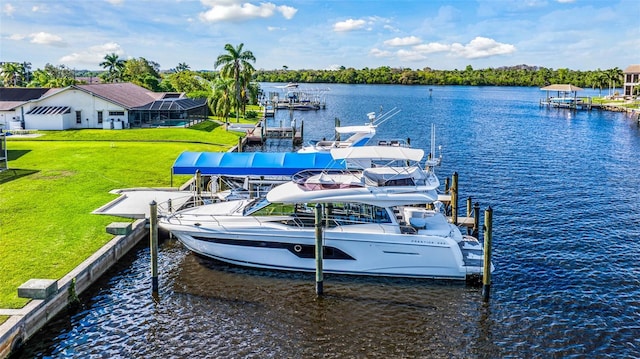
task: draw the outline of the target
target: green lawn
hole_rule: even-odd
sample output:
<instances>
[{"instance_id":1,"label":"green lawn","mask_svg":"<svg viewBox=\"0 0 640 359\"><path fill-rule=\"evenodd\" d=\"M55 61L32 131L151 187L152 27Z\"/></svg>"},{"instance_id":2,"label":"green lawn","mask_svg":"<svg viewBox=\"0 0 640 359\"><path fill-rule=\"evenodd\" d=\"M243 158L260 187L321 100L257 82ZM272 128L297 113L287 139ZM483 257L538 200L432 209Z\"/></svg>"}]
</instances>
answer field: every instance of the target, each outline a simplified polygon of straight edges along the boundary
<instances>
[{"instance_id":1,"label":"green lawn","mask_svg":"<svg viewBox=\"0 0 640 359\"><path fill-rule=\"evenodd\" d=\"M225 151L237 143L238 134L226 131L212 122L207 121L193 128L185 129L80 130L76 131L42 131L42 136L35 138L8 136L7 144L10 170L0 173L0 275L0 308L21 308L28 300L17 297L17 287L31 278L44 278L59 279L111 239L105 228L109 223L123 219L89 213L116 197L108 191L118 188L145 187L169 187L171 179L171 165L182 151ZM174 177L174 187L187 180L188 176Z\"/></svg>"}]
</instances>

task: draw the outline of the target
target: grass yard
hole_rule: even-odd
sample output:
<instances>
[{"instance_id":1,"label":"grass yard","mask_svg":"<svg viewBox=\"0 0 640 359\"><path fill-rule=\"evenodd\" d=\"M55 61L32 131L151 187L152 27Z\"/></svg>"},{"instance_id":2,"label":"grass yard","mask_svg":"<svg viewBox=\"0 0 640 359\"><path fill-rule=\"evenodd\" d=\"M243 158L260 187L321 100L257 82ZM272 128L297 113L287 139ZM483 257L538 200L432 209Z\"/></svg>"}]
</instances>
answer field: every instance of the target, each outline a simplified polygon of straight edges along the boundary
<instances>
[{"instance_id":1,"label":"grass yard","mask_svg":"<svg viewBox=\"0 0 640 359\"><path fill-rule=\"evenodd\" d=\"M106 225L124 219L89 213L116 197L108 193L111 189L138 187L170 187L171 165L182 151L225 151L237 143L239 134L228 132L213 122L207 121L193 128L183 129L160 129L41 131L42 136L36 138L8 136L7 144L10 170L0 173L0 277L0 308L21 308L29 300L17 297L17 287L31 278L59 279L114 237L106 233ZM188 176L174 176L174 187L187 180Z\"/></svg>"}]
</instances>

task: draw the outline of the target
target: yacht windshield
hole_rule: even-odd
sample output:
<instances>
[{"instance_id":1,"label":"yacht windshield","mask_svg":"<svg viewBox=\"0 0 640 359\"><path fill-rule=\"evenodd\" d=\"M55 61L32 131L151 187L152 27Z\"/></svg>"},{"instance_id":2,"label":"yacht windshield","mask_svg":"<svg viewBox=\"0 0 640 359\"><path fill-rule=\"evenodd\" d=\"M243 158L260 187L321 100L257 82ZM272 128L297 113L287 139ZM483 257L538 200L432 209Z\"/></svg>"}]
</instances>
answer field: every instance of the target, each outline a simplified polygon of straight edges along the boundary
<instances>
[{"instance_id":1,"label":"yacht windshield","mask_svg":"<svg viewBox=\"0 0 640 359\"><path fill-rule=\"evenodd\" d=\"M265 198L257 198L248 204L245 208L243 212L244 217L245 216L250 215L259 210L269 205L271 203Z\"/></svg>"}]
</instances>

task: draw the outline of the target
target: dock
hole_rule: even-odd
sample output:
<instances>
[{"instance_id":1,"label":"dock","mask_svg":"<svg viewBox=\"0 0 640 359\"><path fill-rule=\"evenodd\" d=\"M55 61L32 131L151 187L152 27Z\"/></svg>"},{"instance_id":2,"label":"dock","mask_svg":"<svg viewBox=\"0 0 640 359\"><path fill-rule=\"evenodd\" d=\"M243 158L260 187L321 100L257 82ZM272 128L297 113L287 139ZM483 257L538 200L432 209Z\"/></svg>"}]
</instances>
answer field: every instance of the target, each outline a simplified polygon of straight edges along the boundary
<instances>
[{"instance_id":1,"label":"dock","mask_svg":"<svg viewBox=\"0 0 640 359\"><path fill-rule=\"evenodd\" d=\"M593 105L591 97L585 96L577 96L577 91L583 91L582 88L568 84L555 84L543 87L540 90L546 91L546 97L540 100L540 107L544 106L558 108L564 108L576 110L581 109L591 110ZM556 96L551 95L552 92L556 92Z\"/></svg>"},{"instance_id":2,"label":"dock","mask_svg":"<svg viewBox=\"0 0 640 359\"><path fill-rule=\"evenodd\" d=\"M291 126L282 126L282 120L279 127L268 127L263 125L266 124L266 118L253 129L246 131L245 142L249 144L262 144L269 139L291 139L294 146L303 144L303 135L304 123L302 122L299 127L296 127L296 122L292 121Z\"/></svg>"}]
</instances>

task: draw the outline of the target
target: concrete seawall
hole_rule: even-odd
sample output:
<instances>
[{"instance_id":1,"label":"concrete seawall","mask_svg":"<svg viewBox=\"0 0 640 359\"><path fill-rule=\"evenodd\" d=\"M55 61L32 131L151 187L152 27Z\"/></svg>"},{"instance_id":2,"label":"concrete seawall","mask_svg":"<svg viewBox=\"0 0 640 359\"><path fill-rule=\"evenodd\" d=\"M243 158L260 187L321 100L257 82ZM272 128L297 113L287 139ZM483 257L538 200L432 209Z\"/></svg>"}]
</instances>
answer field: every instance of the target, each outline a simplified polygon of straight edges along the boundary
<instances>
[{"instance_id":1,"label":"concrete seawall","mask_svg":"<svg viewBox=\"0 0 640 359\"><path fill-rule=\"evenodd\" d=\"M69 273L57 281L57 291L47 299L33 299L21 309L0 309L0 315L11 316L8 320L0 325L0 358L5 358L9 356L12 350L16 349L25 342L48 322L52 318L63 310L76 299L74 295L82 293L137 244L143 238L148 238L148 231L145 219L140 219L131 224L131 232L125 235L118 235L106 244Z\"/></svg>"}]
</instances>

